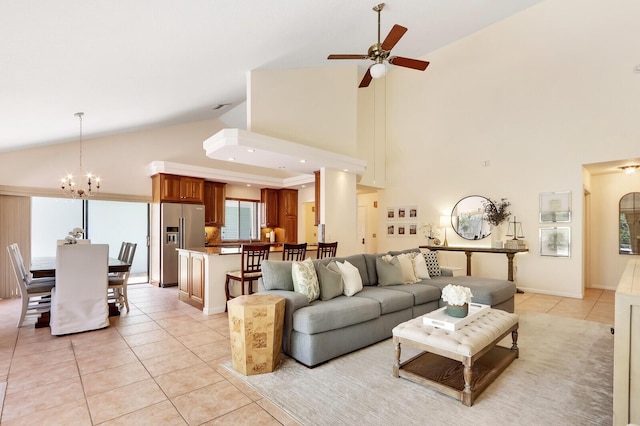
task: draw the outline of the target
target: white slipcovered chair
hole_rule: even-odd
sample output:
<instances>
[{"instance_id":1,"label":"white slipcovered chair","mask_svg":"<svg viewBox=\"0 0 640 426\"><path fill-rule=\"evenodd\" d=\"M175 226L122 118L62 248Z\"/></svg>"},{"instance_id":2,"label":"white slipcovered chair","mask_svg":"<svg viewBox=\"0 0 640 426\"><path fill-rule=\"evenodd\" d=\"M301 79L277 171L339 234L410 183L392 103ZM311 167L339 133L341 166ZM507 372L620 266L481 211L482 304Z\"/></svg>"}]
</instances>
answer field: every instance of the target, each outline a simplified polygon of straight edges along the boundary
<instances>
[{"instance_id":1,"label":"white slipcovered chair","mask_svg":"<svg viewBox=\"0 0 640 426\"><path fill-rule=\"evenodd\" d=\"M27 272L19 247L16 242L7 247L18 286L21 294L22 304L21 314L17 326L21 327L24 321L27 316L39 316L43 313L50 311L51 301L51 291L55 283L55 278L31 278L31 274Z\"/></svg>"},{"instance_id":2,"label":"white slipcovered chair","mask_svg":"<svg viewBox=\"0 0 640 426\"><path fill-rule=\"evenodd\" d=\"M109 325L107 297L108 273L108 256L109 246L105 244L76 244L57 246L56 263L56 286L52 291L52 297L50 317L51 335L60 335L104 328Z\"/></svg>"}]
</instances>

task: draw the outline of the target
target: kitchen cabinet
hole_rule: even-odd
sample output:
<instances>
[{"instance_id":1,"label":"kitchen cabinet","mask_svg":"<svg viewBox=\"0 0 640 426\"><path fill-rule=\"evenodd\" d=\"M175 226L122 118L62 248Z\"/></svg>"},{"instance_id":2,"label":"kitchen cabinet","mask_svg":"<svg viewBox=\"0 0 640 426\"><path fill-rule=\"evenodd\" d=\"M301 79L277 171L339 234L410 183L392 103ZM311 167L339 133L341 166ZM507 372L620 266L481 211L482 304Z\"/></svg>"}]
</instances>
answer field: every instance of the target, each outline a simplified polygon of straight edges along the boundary
<instances>
[{"instance_id":1,"label":"kitchen cabinet","mask_svg":"<svg viewBox=\"0 0 640 426\"><path fill-rule=\"evenodd\" d=\"M183 176L164 174L157 174L152 177L153 202L168 202L191 203L202 204L204 201L204 179Z\"/></svg>"},{"instance_id":2,"label":"kitchen cabinet","mask_svg":"<svg viewBox=\"0 0 640 426\"><path fill-rule=\"evenodd\" d=\"M224 226L225 220L225 209L226 187L226 183L206 181L204 183L205 224L208 226L217 226L219 227Z\"/></svg>"},{"instance_id":3,"label":"kitchen cabinet","mask_svg":"<svg viewBox=\"0 0 640 426\"><path fill-rule=\"evenodd\" d=\"M279 209L279 227L283 228L284 238L283 243L289 243L296 244L297 242L298 202L298 191L294 189L281 189L278 191Z\"/></svg>"},{"instance_id":4,"label":"kitchen cabinet","mask_svg":"<svg viewBox=\"0 0 640 426\"><path fill-rule=\"evenodd\" d=\"M260 222L262 228L273 228L278 227L279 217L278 210L279 192L277 189L265 188L261 188L261 209Z\"/></svg>"},{"instance_id":5,"label":"kitchen cabinet","mask_svg":"<svg viewBox=\"0 0 640 426\"><path fill-rule=\"evenodd\" d=\"M205 282L205 254L179 250L179 276L178 280L179 300L183 301L202 310L204 306Z\"/></svg>"}]
</instances>

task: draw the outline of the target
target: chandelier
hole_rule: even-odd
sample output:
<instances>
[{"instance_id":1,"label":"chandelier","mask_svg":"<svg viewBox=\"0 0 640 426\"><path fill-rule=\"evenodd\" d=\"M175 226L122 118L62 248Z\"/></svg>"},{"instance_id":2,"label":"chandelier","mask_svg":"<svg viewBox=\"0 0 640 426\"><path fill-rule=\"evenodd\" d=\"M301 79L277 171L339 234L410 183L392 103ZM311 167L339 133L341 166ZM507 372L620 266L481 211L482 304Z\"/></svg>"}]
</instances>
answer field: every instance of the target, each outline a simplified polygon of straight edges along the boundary
<instances>
[{"instance_id":1,"label":"chandelier","mask_svg":"<svg viewBox=\"0 0 640 426\"><path fill-rule=\"evenodd\" d=\"M74 114L75 116L79 118L80 134L80 149L79 162L80 166L79 181L79 185L77 185L72 174L68 174L65 178L60 179L62 192L68 197L76 199L77 198L83 198L96 195L100 189L100 178L89 172L83 177L82 154L83 145L82 132L82 119L84 114L82 111ZM84 183L84 182L86 182L86 189Z\"/></svg>"}]
</instances>

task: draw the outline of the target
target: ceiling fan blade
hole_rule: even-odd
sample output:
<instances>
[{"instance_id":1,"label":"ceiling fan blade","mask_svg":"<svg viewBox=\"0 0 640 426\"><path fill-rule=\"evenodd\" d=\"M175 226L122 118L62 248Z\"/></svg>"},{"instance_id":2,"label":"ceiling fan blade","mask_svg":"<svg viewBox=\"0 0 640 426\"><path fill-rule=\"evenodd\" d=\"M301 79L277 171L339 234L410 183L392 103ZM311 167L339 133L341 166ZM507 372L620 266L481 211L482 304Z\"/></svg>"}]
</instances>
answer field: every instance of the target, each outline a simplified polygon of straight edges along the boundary
<instances>
[{"instance_id":1,"label":"ceiling fan blade","mask_svg":"<svg viewBox=\"0 0 640 426\"><path fill-rule=\"evenodd\" d=\"M393 27L381 45L381 49L388 51L392 49L406 32L407 32L407 28L396 24Z\"/></svg>"},{"instance_id":2,"label":"ceiling fan blade","mask_svg":"<svg viewBox=\"0 0 640 426\"><path fill-rule=\"evenodd\" d=\"M369 69L368 68L359 86L359 88L368 87L372 79L372 77Z\"/></svg>"},{"instance_id":3,"label":"ceiling fan blade","mask_svg":"<svg viewBox=\"0 0 640 426\"><path fill-rule=\"evenodd\" d=\"M424 71L430 63L428 62L415 59L394 56L388 58L388 62L394 65Z\"/></svg>"},{"instance_id":4,"label":"ceiling fan blade","mask_svg":"<svg viewBox=\"0 0 640 426\"><path fill-rule=\"evenodd\" d=\"M369 57L368 55L364 54L330 54L327 59L368 59Z\"/></svg>"}]
</instances>

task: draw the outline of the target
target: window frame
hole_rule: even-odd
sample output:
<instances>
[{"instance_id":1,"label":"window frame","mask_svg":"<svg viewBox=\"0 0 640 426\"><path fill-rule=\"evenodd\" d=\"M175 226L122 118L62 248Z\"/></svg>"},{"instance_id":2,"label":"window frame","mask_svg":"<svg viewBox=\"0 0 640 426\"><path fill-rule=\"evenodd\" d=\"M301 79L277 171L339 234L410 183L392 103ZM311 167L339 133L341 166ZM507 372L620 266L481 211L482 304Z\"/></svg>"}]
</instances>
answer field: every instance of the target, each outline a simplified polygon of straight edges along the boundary
<instances>
[{"instance_id":1,"label":"window frame","mask_svg":"<svg viewBox=\"0 0 640 426\"><path fill-rule=\"evenodd\" d=\"M227 197L225 200L225 226L220 227L220 242L244 242L248 241L251 242L260 240L260 200L231 197ZM242 202L254 204L253 209L255 213L251 220L252 224L252 228L250 231L250 239L241 239L240 236L242 233L240 227L240 217L238 214L238 233L237 238L225 238L225 234L224 230L227 226L230 216L227 212L227 201L237 202L239 207Z\"/></svg>"}]
</instances>

